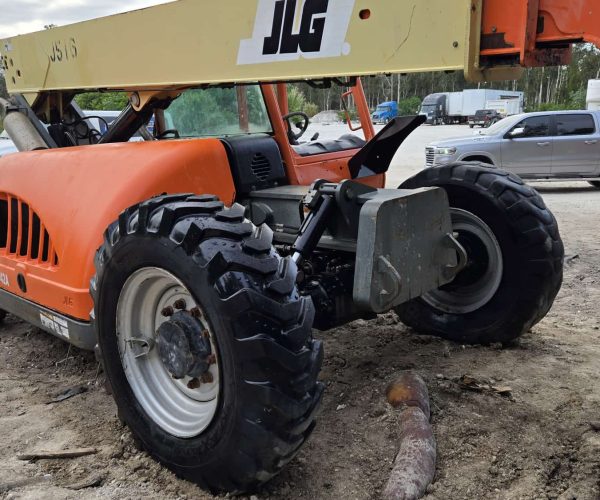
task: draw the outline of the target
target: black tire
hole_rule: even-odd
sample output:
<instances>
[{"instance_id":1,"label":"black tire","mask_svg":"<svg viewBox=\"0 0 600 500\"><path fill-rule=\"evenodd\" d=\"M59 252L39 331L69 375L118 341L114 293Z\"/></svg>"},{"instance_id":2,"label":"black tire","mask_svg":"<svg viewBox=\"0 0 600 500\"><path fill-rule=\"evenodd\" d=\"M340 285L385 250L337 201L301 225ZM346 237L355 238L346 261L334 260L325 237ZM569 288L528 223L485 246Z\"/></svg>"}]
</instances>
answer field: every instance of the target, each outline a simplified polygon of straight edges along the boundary
<instances>
[{"instance_id":1,"label":"black tire","mask_svg":"<svg viewBox=\"0 0 600 500\"><path fill-rule=\"evenodd\" d=\"M523 334L547 314L562 284L564 250L555 218L545 205L540 195L515 175L482 164L470 163L457 163L445 166L427 169L402 184L401 188L413 188L435 186L444 188L448 194L450 206L465 210L479 217L492 231L501 249L503 269L498 289L487 303L473 311L462 314L445 312L433 306L421 297L399 306L396 311L402 321L419 333L430 334L463 343L507 343Z\"/></svg>"},{"instance_id":2,"label":"black tire","mask_svg":"<svg viewBox=\"0 0 600 500\"><path fill-rule=\"evenodd\" d=\"M471 124L468 126L472 129L475 127L473 126L475 125Z\"/></svg>"},{"instance_id":3,"label":"black tire","mask_svg":"<svg viewBox=\"0 0 600 500\"><path fill-rule=\"evenodd\" d=\"M596 188L599 188L600 190L600 181L588 181L589 184Z\"/></svg>"},{"instance_id":4,"label":"black tire","mask_svg":"<svg viewBox=\"0 0 600 500\"><path fill-rule=\"evenodd\" d=\"M255 489L278 473L294 456L312 431L324 386L317 380L323 357L322 343L311 338L314 309L311 299L299 295L296 286L297 269L291 258L282 258L272 247L272 231L266 226L257 228L244 218L244 208L237 204L226 210L214 196L173 195L157 197L124 211L105 233L104 243L96 255L96 275L91 283L99 351L121 418L130 428L139 446L180 476L215 491L242 492ZM195 438L182 439L167 433L150 418L136 399L121 364L116 334L116 309L121 289L132 272L146 266L159 266L178 278L202 307L217 340L221 383L218 410L208 428Z\"/></svg>"},{"instance_id":5,"label":"black tire","mask_svg":"<svg viewBox=\"0 0 600 500\"><path fill-rule=\"evenodd\" d=\"M7 315L7 312L4 310L0 309L0 324L3 323Z\"/></svg>"}]
</instances>

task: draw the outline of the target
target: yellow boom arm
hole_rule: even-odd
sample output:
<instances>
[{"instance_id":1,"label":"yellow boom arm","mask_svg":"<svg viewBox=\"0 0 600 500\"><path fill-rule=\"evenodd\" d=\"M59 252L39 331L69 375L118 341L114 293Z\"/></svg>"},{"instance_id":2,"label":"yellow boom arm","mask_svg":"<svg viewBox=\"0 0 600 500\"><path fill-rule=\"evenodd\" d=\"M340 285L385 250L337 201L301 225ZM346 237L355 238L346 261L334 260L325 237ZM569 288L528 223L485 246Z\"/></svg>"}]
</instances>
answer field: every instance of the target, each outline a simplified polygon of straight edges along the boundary
<instances>
[{"instance_id":1,"label":"yellow boom arm","mask_svg":"<svg viewBox=\"0 0 600 500\"><path fill-rule=\"evenodd\" d=\"M102 89L134 91L155 90L175 90L202 85L239 83L288 81L399 72L466 69L468 74L475 75L480 31L481 0L181 0L167 4L7 39L0 42L0 51L10 93L23 93L32 104L41 93Z\"/></svg>"},{"instance_id":2,"label":"yellow boom arm","mask_svg":"<svg viewBox=\"0 0 600 500\"><path fill-rule=\"evenodd\" d=\"M572 43L590 42L600 46L600 10L596 0L408 0L180 0L167 4L0 41L0 65L4 70L10 92L24 95L37 108L50 99L59 104L77 92L88 90L120 90L136 92L131 102L137 110L150 98L168 98L189 87L265 82L281 82L405 72L463 70L469 80L517 79L525 67L569 63Z\"/></svg>"}]
</instances>

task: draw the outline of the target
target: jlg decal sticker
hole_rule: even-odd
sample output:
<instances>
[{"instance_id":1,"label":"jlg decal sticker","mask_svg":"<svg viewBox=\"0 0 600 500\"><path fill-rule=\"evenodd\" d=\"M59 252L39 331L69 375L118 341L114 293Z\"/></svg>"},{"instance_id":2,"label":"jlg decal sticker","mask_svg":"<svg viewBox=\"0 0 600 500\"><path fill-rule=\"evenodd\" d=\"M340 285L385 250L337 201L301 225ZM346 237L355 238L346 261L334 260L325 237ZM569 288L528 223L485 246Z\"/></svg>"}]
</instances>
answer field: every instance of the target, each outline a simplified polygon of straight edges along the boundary
<instances>
[{"instance_id":1,"label":"jlg decal sticker","mask_svg":"<svg viewBox=\"0 0 600 500\"><path fill-rule=\"evenodd\" d=\"M301 58L319 58L338 57L349 54L351 49L350 45L346 42L346 38L355 0L259 0L252 39L241 40L238 56L238 64L242 65L297 60Z\"/></svg>"},{"instance_id":2,"label":"jlg decal sticker","mask_svg":"<svg viewBox=\"0 0 600 500\"><path fill-rule=\"evenodd\" d=\"M0 285L5 286L3 287L8 287L10 286L9 279L8 275L6 273L2 272L0 272Z\"/></svg>"}]
</instances>

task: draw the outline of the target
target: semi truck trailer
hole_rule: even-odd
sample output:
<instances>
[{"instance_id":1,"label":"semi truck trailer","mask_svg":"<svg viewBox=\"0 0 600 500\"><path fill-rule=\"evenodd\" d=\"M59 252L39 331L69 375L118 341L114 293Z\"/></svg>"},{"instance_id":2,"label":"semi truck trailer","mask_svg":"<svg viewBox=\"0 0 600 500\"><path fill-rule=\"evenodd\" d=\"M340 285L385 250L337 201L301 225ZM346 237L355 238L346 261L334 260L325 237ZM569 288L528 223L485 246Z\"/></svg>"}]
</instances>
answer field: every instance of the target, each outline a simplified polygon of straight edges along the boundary
<instances>
[{"instance_id":1,"label":"semi truck trailer","mask_svg":"<svg viewBox=\"0 0 600 500\"><path fill-rule=\"evenodd\" d=\"M511 111L516 107L518 109L517 113L523 111L523 92L509 91L489 89L470 89L460 92L445 92L430 94L424 98L419 114L426 116L426 123L434 125L457 123L466 123L469 116L475 115L477 110L486 109L486 105L489 101L508 100L513 100L519 103L515 106L511 105Z\"/></svg>"}]
</instances>

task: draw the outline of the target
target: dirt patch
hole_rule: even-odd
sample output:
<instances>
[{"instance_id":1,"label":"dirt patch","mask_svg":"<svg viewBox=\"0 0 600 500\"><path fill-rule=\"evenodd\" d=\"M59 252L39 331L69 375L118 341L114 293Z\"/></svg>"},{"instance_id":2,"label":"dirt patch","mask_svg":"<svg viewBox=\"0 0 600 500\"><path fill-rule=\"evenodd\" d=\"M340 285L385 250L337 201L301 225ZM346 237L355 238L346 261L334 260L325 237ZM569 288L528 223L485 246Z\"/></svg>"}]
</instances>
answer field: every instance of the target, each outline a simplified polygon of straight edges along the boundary
<instances>
[{"instance_id":1,"label":"dirt patch","mask_svg":"<svg viewBox=\"0 0 600 500\"><path fill-rule=\"evenodd\" d=\"M469 347L413 334L390 313L370 322L360 321L318 336L325 341L326 357L322 373L327 389L319 422L311 439L284 471L257 494L258 498L287 499L338 498L361 499L379 498L392 466L399 431L397 414L385 404L385 387L401 370L416 370L427 382L431 396L432 418L438 444L438 472L427 497L431 500L453 498L600 499L600 431L591 424L600 421L600 315L600 240L597 236L597 222L600 218L600 191L576 186L542 189L542 193L558 217L568 257L564 285L551 314L513 346ZM135 449L129 431L120 424L112 398L106 392L93 355L73 348L11 317L0 330L0 425L3 435L0 445L0 495L9 498L213 498L191 484L181 480ZM99 453L74 459L25 462L15 458L24 451L95 446ZM512 388L511 395L466 390L457 380L464 374ZM88 390L58 403L46 404L65 389L84 385Z\"/></svg>"}]
</instances>

